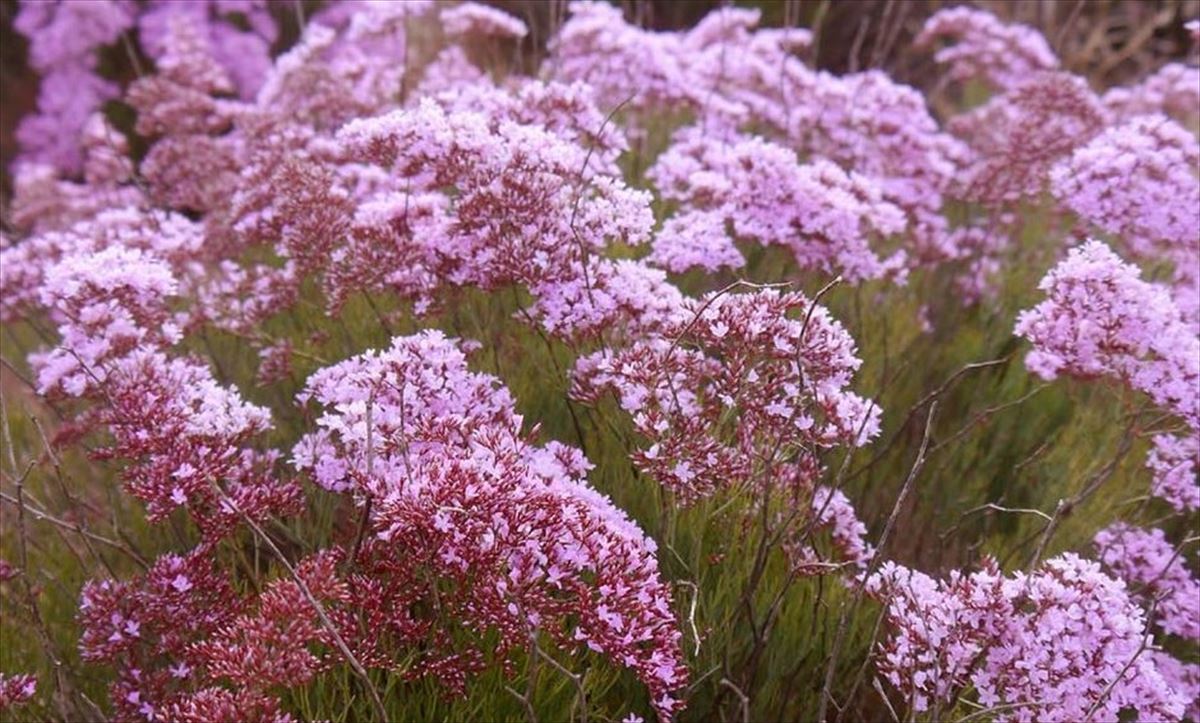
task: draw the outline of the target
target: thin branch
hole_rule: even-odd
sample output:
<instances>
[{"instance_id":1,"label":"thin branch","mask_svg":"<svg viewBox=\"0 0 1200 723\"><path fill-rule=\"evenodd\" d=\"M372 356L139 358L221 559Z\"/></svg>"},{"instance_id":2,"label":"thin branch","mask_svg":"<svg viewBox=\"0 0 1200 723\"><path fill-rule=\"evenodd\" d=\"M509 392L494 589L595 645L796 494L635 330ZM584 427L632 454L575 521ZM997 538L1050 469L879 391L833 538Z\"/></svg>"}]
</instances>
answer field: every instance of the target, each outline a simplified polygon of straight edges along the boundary
<instances>
[{"instance_id":1,"label":"thin branch","mask_svg":"<svg viewBox=\"0 0 1200 723\"><path fill-rule=\"evenodd\" d=\"M882 560L882 553L889 540L903 505L920 471L923 467L932 431L933 421L938 405L936 399L930 403L922 441L915 460L907 476L883 530L873 558L867 569L860 577L855 587L854 597L849 609L843 606L833 647L829 660L821 693L817 720L825 721L829 703L833 702L832 690L838 662L846 635L850 613L856 610L861 600L867 579L871 576Z\"/></svg>"},{"instance_id":2,"label":"thin branch","mask_svg":"<svg viewBox=\"0 0 1200 723\"><path fill-rule=\"evenodd\" d=\"M741 705L743 723L750 723L749 697L735 684L726 678L721 678L720 685L729 689L739 698Z\"/></svg>"},{"instance_id":3,"label":"thin branch","mask_svg":"<svg viewBox=\"0 0 1200 723\"><path fill-rule=\"evenodd\" d=\"M25 523L24 483L34 465L32 461L23 472L19 472L8 417L8 410L0 393L0 428L7 451L8 460L16 488L18 558L21 570L20 580L26 603L38 634L44 652L52 665L55 687L54 701L63 720L72 720L76 714L69 700L73 690L62 660L57 653L39 608L38 601L29 577L28 532Z\"/></svg>"},{"instance_id":4,"label":"thin branch","mask_svg":"<svg viewBox=\"0 0 1200 723\"><path fill-rule=\"evenodd\" d=\"M44 521L74 532L87 539L113 548L127 555L144 569L149 569L149 563L134 550L123 542L102 536L83 529L77 524L65 521L29 504L28 502L24 502L24 510L39 520ZM0 499L13 505L20 507L18 499L0 491Z\"/></svg>"},{"instance_id":5,"label":"thin branch","mask_svg":"<svg viewBox=\"0 0 1200 723\"><path fill-rule=\"evenodd\" d=\"M367 689L378 720L382 721L389 720L377 690L363 666L350 649L328 616L324 607L317 599L289 561L272 539L253 519L249 517L215 481L210 479L210 484L224 503L229 505L266 544L271 551L287 571L316 612L322 624L331 635L336 646Z\"/></svg>"}]
</instances>

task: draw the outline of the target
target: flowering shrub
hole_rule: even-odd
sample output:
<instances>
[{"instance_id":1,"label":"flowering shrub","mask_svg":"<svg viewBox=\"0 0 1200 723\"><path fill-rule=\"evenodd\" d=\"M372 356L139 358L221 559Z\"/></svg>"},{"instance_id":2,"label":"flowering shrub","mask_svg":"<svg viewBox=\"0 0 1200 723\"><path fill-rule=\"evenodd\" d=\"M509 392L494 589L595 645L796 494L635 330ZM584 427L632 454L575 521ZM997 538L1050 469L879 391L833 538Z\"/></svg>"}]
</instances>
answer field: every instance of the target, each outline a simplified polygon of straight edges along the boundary
<instances>
[{"instance_id":1,"label":"flowering shrub","mask_svg":"<svg viewBox=\"0 0 1200 723\"><path fill-rule=\"evenodd\" d=\"M927 19L916 41L916 45L927 46L940 39L952 40L953 44L937 51L935 57L936 63L948 65L948 77L954 81L983 80L1001 90L1007 90L1019 84L1030 75L1040 71L1057 69L1059 61L1043 36L1035 29L1021 24L1005 24L992 14L962 6L939 10Z\"/></svg>"},{"instance_id":2,"label":"flowering shrub","mask_svg":"<svg viewBox=\"0 0 1200 723\"><path fill-rule=\"evenodd\" d=\"M1101 242L1091 241L1069 252L1067 258L1052 270L1039 285L1049 298L1017 319L1016 333L1031 340L1035 347L1025 359L1029 369L1049 380L1063 373L1085 377L1112 376L1144 393L1165 410L1180 417L1196 430L1200 425L1200 339L1189 328L1164 288L1141 280L1137 268L1125 263Z\"/></svg>"},{"instance_id":3,"label":"flowering shrub","mask_svg":"<svg viewBox=\"0 0 1200 723\"><path fill-rule=\"evenodd\" d=\"M116 41L133 23L135 9L131 3L120 0L104 0L96 3L24 3L14 23L15 28L30 39L29 62L41 75L37 113L22 120L18 135L28 160L71 171L78 171L82 162L80 149L81 135L90 114L105 101L118 95L120 88L96 74L96 48Z\"/></svg>"},{"instance_id":4,"label":"flowering shrub","mask_svg":"<svg viewBox=\"0 0 1200 723\"><path fill-rule=\"evenodd\" d=\"M482 669L486 658L481 650L458 650L441 625L452 625L476 632L497 631L501 642L489 653L502 660L542 628L556 636L561 646L585 645L635 669L654 695L655 709L666 719L678 705L671 695L683 681L676 626L670 614L670 594L656 575L655 544L607 500L580 480L590 466L578 451L554 442L541 449L524 441L511 396L490 376L468 372L462 347L433 331L396 340L387 352L356 357L317 372L304 392L330 410L316 420L320 431L301 440L294 454L297 467L312 470L320 485L377 503L366 520L373 537L362 549L366 574L357 585L366 599L348 598L370 611L376 634L386 631L401 644L414 645L432 639L411 675L431 675L453 689L462 690L464 674ZM441 620L425 620L411 612L418 601L437 598Z\"/></svg>"},{"instance_id":5,"label":"flowering shrub","mask_svg":"<svg viewBox=\"0 0 1200 723\"><path fill-rule=\"evenodd\" d=\"M0 711L42 719L143 721L448 720L1200 720L1200 535L1200 165L1194 25L1133 9L1104 27L1088 6L1055 20L1055 36L971 6L926 9L891 2L862 20L844 63L832 63L842 9L772 8L720 7L682 31L651 30L646 7L587 1L537 6L522 18L479 2L193 0L22 1L14 21L38 81L35 106L17 122L0 231L0 548Z\"/></svg>"},{"instance_id":6,"label":"flowering shrub","mask_svg":"<svg viewBox=\"0 0 1200 723\"><path fill-rule=\"evenodd\" d=\"M867 246L867 239L895 234L905 227L901 210L885 201L879 188L866 179L846 174L829 161L798 166L791 151L758 139L729 138L725 142L706 139L700 128L684 129L650 172L664 198L678 201L689 212L687 218L702 218L703 228L711 228L718 240L723 237L726 223L736 236L790 249L799 267L839 272L852 281L881 277L900 259L881 259ZM665 267L678 273L694 265L712 269L742 264L722 258L737 251L718 241L711 258L688 259L670 245L678 242L677 232L657 237L654 254L667 262Z\"/></svg>"},{"instance_id":7,"label":"flowering shrub","mask_svg":"<svg viewBox=\"0 0 1200 723\"><path fill-rule=\"evenodd\" d=\"M1200 163L1200 145L1192 134L1163 116L1140 116L1109 129L1054 168L1051 174L1053 193L1084 222L1089 223L1122 240L1133 258L1156 262L1166 261L1174 265L1171 293L1184 316L1193 326L1200 325L1200 298L1196 290L1200 280L1200 242L1194 216L1184 209L1200 204L1200 181L1195 172ZM1116 176L1122 178L1122 184L1111 183Z\"/></svg>"},{"instance_id":8,"label":"flowering shrub","mask_svg":"<svg viewBox=\"0 0 1200 723\"><path fill-rule=\"evenodd\" d=\"M1045 187L1048 172L1053 163L1063 157L1102 128L1104 116L1102 107L1083 79L1066 74L1048 72L1032 76L980 107L953 119L953 127L959 134L972 138L973 157L965 172L960 193L966 199L990 205L1010 204L1039 195Z\"/></svg>"},{"instance_id":9,"label":"flowering shrub","mask_svg":"<svg viewBox=\"0 0 1200 723\"><path fill-rule=\"evenodd\" d=\"M1150 658L1140 655L1148 638L1142 611L1131 602L1122 584L1102 573L1098 565L1070 554L1050 560L1034 573L1004 577L990 561L980 571L966 575L956 572L943 582L888 562L868 584L872 593L887 604L887 619L897 632L883 643L883 673L910 698L918 712L948 701L969 681L984 706L1006 705L1009 709L997 713L1000 720L1055 720L1114 719L1122 708L1133 707L1140 719L1178 719L1186 700L1167 686Z\"/></svg>"},{"instance_id":10,"label":"flowering shrub","mask_svg":"<svg viewBox=\"0 0 1200 723\"><path fill-rule=\"evenodd\" d=\"M854 356L854 343L841 325L802 295L769 290L748 294L714 295L697 302L686 320L665 328L662 336L641 341L619 351L605 350L580 359L574 373L574 396L594 403L604 391L612 391L640 434L652 444L631 454L635 464L686 502L721 488L744 484L767 469L765 484L772 483L771 467L778 460L798 453L802 461L818 447L864 444L878 432L878 407L844 388L861 362ZM731 412L738 418L736 426L723 423Z\"/></svg>"},{"instance_id":11,"label":"flowering shrub","mask_svg":"<svg viewBox=\"0 0 1200 723\"><path fill-rule=\"evenodd\" d=\"M1190 575L1161 530L1141 530L1119 523L1098 533L1095 540L1102 562L1130 584L1138 586L1144 594L1154 599L1155 622L1165 633L1177 635L1193 640L1200 640L1200 619L1197 608L1200 589L1200 583Z\"/></svg>"}]
</instances>

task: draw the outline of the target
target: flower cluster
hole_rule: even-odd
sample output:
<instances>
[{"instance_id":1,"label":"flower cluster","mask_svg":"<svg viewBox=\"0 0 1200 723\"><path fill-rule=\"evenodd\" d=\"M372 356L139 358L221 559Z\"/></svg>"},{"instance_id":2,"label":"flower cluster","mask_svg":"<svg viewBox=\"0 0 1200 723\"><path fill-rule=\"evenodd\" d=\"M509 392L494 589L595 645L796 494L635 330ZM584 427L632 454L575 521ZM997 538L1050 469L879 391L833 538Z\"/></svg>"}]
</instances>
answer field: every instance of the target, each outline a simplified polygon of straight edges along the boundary
<instances>
[{"instance_id":1,"label":"flower cluster","mask_svg":"<svg viewBox=\"0 0 1200 723\"><path fill-rule=\"evenodd\" d=\"M1076 248L1038 284L1048 299L1019 315L1015 333L1033 342L1034 348L1026 357L1026 366L1044 379L1053 379L1063 373L1084 378L1111 376L1149 396L1157 405L1187 421L1193 429L1200 428L1200 340L1188 327L1166 289L1141 279L1139 269L1126 263L1100 241L1090 241Z\"/></svg>"},{"instance_id":2,"label":"flower cluster","mask_svg":"<svg viewBox=\"0 0 1200 723\"><path fill-rule=\"evenodd\" d=\"M728 139L729 132L739 128L768 129L804 155L831 161L875 183L884 200L906 211L913 235L912 261L930 263L956 257L948 242L942 206L956 171L966 157L965 146L940 128L919 92L875 71L839 76L807 68L793 52L807 47L811 38L807 30L792 28L758 28L759 10L725 8L714 11L687 33L652 33L627 23L616 10L603 3L572 3L572 15L552 44L551 67L558 77L588 81L597 88L598 97L609 106L632 107L637 112L689 109L699 120L699 128L682 131L684 144ZM718 260L732 258L723 245L713 244Z\"/></svg>"},{"instance_id":3,"label":"flower cluster","mask_svg":"<svg viewBox=\"0 0 1200 723\"><path fill-rule=\"evenodd\" d=\"M870 240L901 232L906 222L900 209L884 200L881 190L867 178L845 172L827 160L801 165L792 150L753 137L717 137L696 126L683 129L649 173L663 197L679 202L685 210L675 223L700 227L686 232L677 225L654 240L654 255L676 272L693 265L708 268L742 265L723 228L727 223L736 237L784 247L792 252L800 268L840 273L852 281L877 278L897 268L902 257L882 259L871 249ZM694 236L707 231L714 235L703 243L711 249L711 255L698 257Z\"/></svg>"},{"instance_id":4,"label":"flower cluster","mask_svg":"<svg viewBox=\"0 0 1200 723\"><path fill-rule=\"evenodd\" d=\"M68 257L49 271L42 289L43 304L59 319L60 347L32 358L42 393L55 397L83 397L99 402L80 418L86 425L108 430L113 442L98 454L131 460L123 473L130 492L147 503L151 517L160 517L180 506L189 505L202 528L217 538L223 536L239 508L259 516L296 507L299 492L293 485L275 482L262 468L270 464L270 456L242 446L245 441L271 427L268 411L245 402L236 392L220 385L206 366L184 357L171 357L165 353L181 334L168 320L167 300L178 287L168 268L139 250L114 247L95 253ZM226 479L233 504L215 497L212 485Z\"/></svg>"},{"instance_id":5,"label":"flower cluster","mask_svg":"<svg viewBox=\"0 0 1200 723\"><path fill-rule=\"evenodd\" d=\"M337 564L342 556L336 551L329 549L298 563L296 579L273 580L257 598L257 608L226 620L209 635L191 646L188 651L210 680L227 682L257 706L272 707L270 691L305 684L340 658L332 636L344 633L344 637L356 631L356 622L346 608L352 603L348 582L338 575ZM324 627L316 609L309 598L319 601L335 623L333 630ZM209 691L225 691L221 687L211 686Z\"/></svg>"},{"instance_id":6,"label":"flower cluster","mask_svg":"<svg viewBox=\"0 0 1200 723\"><path fill-rule=\"evenodd\" d=\"M347 124L338 134L344 153L381 166L392 174L380 194L361 205L348 251L335 253L332 298L345 298L344 288L384 287L428 306L431 292L444 285L467 285L489 290L515 284L529 288L536 300L533 310L548 330L569 339L624 320L637 324L641 318L636 312L661 306L671 294L663 278L635 264L611 265L595 258L614 242L637 246L648 240L653 221L647 194L632 189L606 171L602 156L593 169L590 150L569 139L587 130L576 125L575 93L535 91L525 97L541 103L541 110L522 119L492 118L473 111L448 111L426 99L416 108ZM371 265L363 265L358 240L365 246L381 247ZM452 207L440 190L447 187L457 191ZM568 310L583 299L585 308Z\"/></svg>"},{"instance_id":7,"label":"flower cluster","mask_svg":"<svg viewBox=\"0 0 1200 723\"><path fill-rule=\"evenodd\" d=\"M168 321L167 298L175 295L177 284L169 268L136 248L112 247L96 253L70 256L50 269L41 288L41 304L60 320L61 346L34 360L41 393L59 392L75 397L104 384L111 369L121 367L130 354L143 345L168 346L179 340L180 331Z\"/></svg>"},{"instance_id":8,"label":"flower cluster","mask_svg":"<svg viewBox=\"0 0 1200 723\"><path fill-rule=\"evenodd\" d=\"M53 166L71 172L78 171L82 165L81 135L90 116L104 102L119 95L119 87L96 74L97 59L95 51L100 47L112 44L134 23L135 6L127 0L101 0L84 3L49 3L24 0L14 21L14 28L31 40L29 55L30 65L41 74L38 101L38 113L22 120L17 132L25 161Z\"/></svg>"},{"instance_id":9,"label":"flower cluster","mask_svg":"<svg viewBox=\"0 0 1200 723\"><path fill-rule=\"evenodd\" d=\"M1178 691L1185 701L1190 701L1184 713L1185 718L1193 720L1200 720L1200 664L1192 663L1184 663L1167 653L1160 651L1148 651L1144 652L1158 669L1163 679L1172 690Z\"/></svg>"},{"instance_id":10,"label":"flower cluster","mask_svg":"<svg viewBox=\"0 0 1200 723\"><path fill-rule=\"evenodd\" d=\"M1051 174L1051 189L1064 205L1083 219L1125 242L1135 258L1169 256L1168 249L1190 250L1190 261L1196 262L1200 240L1195 216L1184 209L1200 205L1200 181L1195 174L1200 161L1200 144L1190 132L1163 116L1141 116L1106 130L1054 168Z\"/></svg>"},{"instance_id":11,"label":"flower cluster","mask_svg":"<svg viewBox=\"0 0 1200 723\"><path fill-rule=\"evenodd\" d=\"M1155 434L1147 463L1152 475L1150 493L1183 514L1200 506L1200 482L1197 478L1200 404L1196 396L1200 383L1200 339L1163 286L1141 280L1139 269L1125 263L1103 243L1091 241L1075 249L1043 279L1041 286L1050 298L1018 317L1017 333L1031 339L1035 347L1025 359L1030 369L1047 379L1064 373L1083 378L1112 377L1145 394L1167 416L1184 421L1183 435ZM1141 603L1151 612L1146 624L1194 643L1200 636L1200 582L1189 571L1184 541L1178 548L1168 541L1163 529L1141 529L1120 521L1099 532L1093 540L1102 564L1130 586L1130 599ZM1199 667L1152 648L1139 658L1148 661L1161 673L1166 689L1180 695L1189 716L1194 716ZM1157 242L1170 241L1169 225L1159 217ZM1133 211L1127 217L1150 219L1161 209ZM1127 231L1124 237L1131 246L1137 243L1138 235ZM1156 126L1166 122L1162 118L1150 119ZM1145 162L1154 163L1154 153L1149 153ZM1169 199L1159 201L1169 208Z\"/></svg>"},{"instance_id":12,"label":"flower cluster","mask_svg":"<svg viewBox=\"0 0 1200 723\"><path fill-rule=\"evenodd\" d=\"M966 6L941 9L928 18L913 44L919 47L928 47L943 39L954 43L938 50L935 55L935 61L948 66L948 77L954 81L981 80L1000 90L1007 90L1018 85L1031 75L1041 71L1057 69L1059 61L1044 37L1035 29L1021 24L1004 24L993 14Z\"/></svg>"},{"instance_id":13,"label":"flower cluster","mask_svg":"<svg viewBox=\"0 0 1200 723\"><path fill-rule=\"evenodd\" d=\"M1174 265L1172 295L1191 324L1200 325L1200 225L1190 209L1200 206L1200 178L1196 177L1200 161L1200 145L1190 131L1162 116L1140 116L1108 129L1051 169L1051 190L1061 203L1088 224L1120 239L1132 258L1153 263L1164 261Z\"/></svg>"},{"instance_id":14,"label":"flower cluster","mask_svg":"<svg viewBox=\"0 0 1200 723\"><path fill-rule=\"evenodd\" d=\"M1151 489L1153 495L1166 501L1177 511L1189 511L1200 509L1200 483L1196 482L1200 474L1200 437L1186 434L1182 436L1156 435L1153 439L1152 447L1147 459L1147 467L1152 470L1153 478Z\"/></svg>"},{"instance_id":15,"label":"flower cluster","mask_svg":"<svg viewBox=\"0 0 1200 723\"><path fill-rule=\"evenodd\" d=\"M1118 523L1097 533L1094 543L1098 550L1101 562L1132 587L1153 602L1153 621L1164 633L1181 636L1193 641L1200 641L1200 582L1187 571L1185 558L1167 540L1162 529L1145 530Z\"/></svg>"},{"instance_id":16,"label":"flower cluster","mask_svg":"<svg viewBox=\"0 0 1200 723\"><path fill-rule=\"evenodd\" d=\"M70 173L79 170L83 161L82 141L88 119L104 102L120 95L120 87L97 72L99 48L115 45L123 35L136 27L142 49L162 67L176 48L170 36L172 26L182 20L195 28L224 71L230 74L241 97L252 99L271 65L269 49L279 32L266 0L191 0L187 2L152 0L143 7L129 0L99 0L84 3L24 1L13 26L31 40L30 65L41 74L37 114L24 119L18 132L25 161L49 164ZM241 28L235 14L246 20L249 30Z\"/></svg>"},{"instance_id":17,"label":"flower cluster","mask_svg":"<svg viewBox=\"0 0 1200 723\"><path fill-rule=\"evenodd\" d=\"M269 415L214 379L208 367L193 359L169 355L181 332L171 321L168 302L179 289L169 266L144 249L120 244L121 234L114 234L113 244L95 252L76 249L44 274L39 297L50 318L58 322L59 347L31 358L42 393L53 399L74 400L85 405L75 423L82 429L107 433L111 441L93 452L94 457L126 460L122 476L128 491L146 503L150 519L161 519L178 507L186 507L203 535L203 542L185 557L164 554L144 576L124 582L89 582L81 596L82 652L86 659L114 664L118 675L110 690L113 704L124 718L153 718L189 688L181 683L199 663L189 646L216 630L241 604L211 556L213 548L247 516L261 521L270 516L296 513L302 500L298 487L273 476L274 456L246 446L248 439L270 428Z\"/></svg>"},{"instance_id":18,"label":"flower cluster","mask_svg":"<svg viewBox=\"0 0 1200 723\"><path fill-rule=\"evenodd\" d=\"M186 695L195 684L202 661L191 647L229 622L240 604L230 582L206 554L197 551L185 557L169 554L159 558L144 575L125 581L90 581L81 592L79 619L83 631L79 645L84 660L111 663L117 670L117 678L110 687L110 698L118 715L127 719L153 719L176 697Z\"/></svg>"},{"instance_id":19,"label":"flower cluster","mask_svg":"<svg viewBox=\"0 0 1200 723\"><path fill-rule=\"evenodd\" d=\"M1097 533L1094 542L1103 564L1117 576L1127 582L1150 613L1150 619L1164 634L1179 636L1193 646L1200 637L1200 582L1187 570L1187 559L1181 548L1171 545L1161 529L1146 530L1118 523ZM1200 712L1200 665L1182 661L1165 651L1152 651L1151 658L1169 687L1181 694L1188 707L1185 716L1195 720Z\"/></svg>"},{"instance_id":20,"label":"flower cluster","mask_svg":"<svg viewBox=\"0 0 1200 723\"><path fill-rule=\"evenodd\" d=\"M127 100L138 112L137 133L156 140L139 167L147 183L150 198L158 205L179 210L207 211L219 205L231 187L237 170L233 143L218 135L228 128L232 111L212 95L231 91L232 83L225 71L213 58L213 50L190 18L172 17L168 32L170 41L158 62L158 73L138 80L128 89Z\"/></svg>"},{"instance_id":21,"label":"flower cluster","mask_svg":"<svg viewBox=\"0 0 1200 723\"><path fill-rule=\"evenodd\" d=\"M785 544L794 569L801 575L819 575L827 573L831 568L852 567L862 571L874 555L874 550L864 539L867 533L866 527L859 519L851 502L842 491L821 486L814 490L811 501L812 523L815 528L828 530L834 554L825 559L811 542L789 541Z\"/></svg>"},{"instance_id":22,"label":"flower cluster","mask_svg":"<svg viewBox=\"0 0 1200 723\"><path fill-rule=\"evenodd\" d=\"M747 294L717 294L690 303L689 315L664 327L662 333L617 349L607 349L579 359L574 372L572 395L592 404L611 391L649 446L632 452L633 463L685 502L749 482L759 476L772 477L771 468L789 455L811 456L813 448L863 445L879 432L879 408L847 389L858 364L853 339L835 319L800 293L766 290ZM736 412L736 423L726 423L731 411Z\"/></svg>"},{"instance_id":23,"label":"flower cluster","mask_svg":"<svg viewBox=\"0 0 1200 723\"><path fill-rule=\"evenodd\" d=\"M133 207L121 207L100 211L61 230L48 230L0 250L0 320L13 323L40 308L42 289L49 271L66 258L102 252L115 247L123 258L129 252L142 251L148 263L166 263L175 277L189 280L193 275L192 262L199 256L204 240L201 226L181 215L173 213L149 213ZM90 273L120 274L119 270L98 270Z\"/></svg>"},{"instance_id":24,"label":"flower cluster","mask_svg":"<svg viewBox=\"0 0 1200 723\"><path fill-rule=\"evenodd\" d=\"M1180 719L1188 700L1166 682L1143 645L1151 639L1141 609L1131 601L1123 584L1105 575L1097 564L1070 554L1047 561L1034 572L1004 576L991 561L975 573L954 572L942 581L888 562L868 581L868 590L886 606L886 621L892 632L882 645L880 666L885 677L918 712L950 703L967 684L974 687L980 705L994 709L999 721L1116 719L1122 709L1133 708L1140 719Z\"/></svg>"},{"instance_id":25,"label":"flower cluster","mask_svg":"<svg viewBox=\"0 0 1200 723\"><path fill-rule=\"evenodd\" d=\"M967 200L994 206L1016 203L1023 199L1036 198L1045 189L1051 166L1102 129L1105 119L1103 107L1084 79L1064 73L1045 72L1028 77L1008 91L976 109L951 119L951 129L969 139L974 156L965 171L956 194Z\"/></svg>"},{"instance_id":26,"label":"flower cluster","mask_svg":"<svg viewBox=\"0 0 1200 723\"><path fill-rule=\"evenodd\" d=\"M542 280L562 277L582 253L602 251L611 237L636 245L646 241L650 222L647 198L612 179L597 176L588 168L586 150L565 142L544 128L502 120L497 123L480 113L446 111L426 99L416 109L351 122L338 135L345 152L394 172L393 187L419 194L451 186L459 191L454 217L440 246L439 272L453 282L492 288L517 280L531 286Z\"/></svg>"},{"instance_id":27,"label":"flower cluster","mask_svg":"<svg viewBox=\"0 0 1200 723\"><path fill-rule=\"evenodd\" d=\"M508 14L485 5L473 2L466 2L444 10L439 14L443 29L448 36L456 38L475 37L522 38L528 34L528 28L522 21Z\"/></svg>"},{"instance_id":28,"label":"flower cluster","mask_svg":"<svg viewBox=\"0 0 1200 723\"><path fill-rule=\"evenodd\" d=\"M357 356L319 371L311 378L302 396L323 406L317 431L299 442L293 454L294 463L329 490L348 492L369 511L370 536L361 547L359 563L365 573L352 579L356 603L369 613L371 631L382 640L423 650L410 676L432 676L454 692L491 660L506 661L541 631L568 651L583 645L635 671L652 693L656 710L666 719L680 706L674 695L684 680L669 590L658 576L654 544L607 499L587 486L583 479L590 465L578 451L553 442L540 448L522 435L513 399L494 377L468 371L464 346L433 331L394 339L391 349ZM488 651L464 643L454 630L468 632L472 640L493 631L500 641Z\"/></svg>"},{"instance_id":29,"label":"flower cluster","mask_svg":"<svg viewBox=\"0 0 1200 723\"><path fill-rule=\"evenodd\" d=\"M36 694L37 682L33 676L25 674L10 675L0 674L0 711L10 709L25 704Z\"/></svg>"},{"instance_id":30,"label":"flower cluster","mask_svg":"<svg viewBox=\"0 0 1200 723\"><path fill-rule=\"evenodd\" d=\"M1182 123L1196 122L1200 117L1200 68L1182 63L1168 63L1135 85L1110 89L1102 97L1102 101L1107 109L1120 118L1131 118L1138 115L1163 114L1173 117Z\"/></svg>"},{"instance_id":31,"label":"flower cluster","mask_svg":"<svg viewBox=\"0 0 1200 723\"><path fill-rule=\"evenodd\" d=\"M693 90L677 52L678 40L671 35L649 32L627 22L619 8L608 3L594 0L576 0L568 6L571 16L550 42L551 66L556 77L570 81L583 81L595 88L599 101L609 108L624 103L637 109L685 106Z\"/></svg>"},{"instance_id":32,"label":"flower cluster","mask_svg":"<svg viewBox=\"0 0 1200 723\"><path fill-rule=\"evenodd\" d=\"M278 38L279 30L268 0L202 0L180 3L169 0L151 0L138 16L137 22L139 39L143 47L161 68L165 59L178 50L176 42L171 36L172 26L181 21L195 29L200 41L211 48L213 58L232 82L233 88L242 99L254 98L271 66L270 47Z\"/></svg>"},{"instance_id":33,"label":"flower cluster","mask_svg":"<svg viewBox=\"0 0 1200 723\"><path fill-rule=\"evenodd\" d=\"M955 181L969 159L968 147L938 125L921 93L913 88L899 84L882 72L872 71L840 77L820 72L806 74L797 70L795 89L781 101L785 109L800 100L803 113L788 113L787 136L792 143L816 157L828 159L871 179L880 186L885 200L904 210L908 222L910 265L930 265L958 257L961 252L954 245L943 206L954 195Z\"/></svg>"}]
</instances>

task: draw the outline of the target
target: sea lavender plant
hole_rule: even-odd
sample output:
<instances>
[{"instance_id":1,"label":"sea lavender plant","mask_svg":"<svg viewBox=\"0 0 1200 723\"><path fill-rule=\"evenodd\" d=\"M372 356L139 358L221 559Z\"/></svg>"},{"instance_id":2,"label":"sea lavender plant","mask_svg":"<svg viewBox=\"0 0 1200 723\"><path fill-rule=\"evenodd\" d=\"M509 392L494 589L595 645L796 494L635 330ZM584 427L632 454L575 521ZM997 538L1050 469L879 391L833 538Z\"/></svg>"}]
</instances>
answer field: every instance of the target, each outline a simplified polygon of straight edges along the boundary
<instances>
[{"instance_id":1,"label":"sea lavender plant","mask_svg":"<svg viewBox=\"0 0 1200 723\"><path fill-rule=\"evenodd\" d=\"M980 704L1005 721L1112 719L1124 708L1133 708L1142 719L1179 719L1187 702L1181 694L1167 685L1145 649L1151 642L1142 610L1131 601L1123 584L1105 575L1097 564L1070 554L1047 561L1034 572L1003 576L993 562L972 573L955 572L941 581L888 562L868 582L869 591L886 605L886 619L893 632L883 643L881 666L886 677L917 712L950 704L970 684L975 690Z\"/></svg>"},{"instance_id":2,"label":"sea lavender plant","mask_svg":"<svg viewBox=\"0 0 1200 723\"><path fill-rule=\"evenodd\" d=\"M4 669L0 706L31 718L210 721L345 718L880 719L900 700L914 717L989 716L997 720L1174 719L1199 716L1194 512L1200 504L1196 387L1200 382L1195 66L1182 57L1142 64L1138 35L1123 40L1117 64L1084 80L1073 32L1096 21L1087 7L1048 34L967 7L927 12L892 2L859 29L844 70L829 67L840 9L809 30L783 5L784 27L765 27L770 10L719 7L687 30L660 31L645 7L581 1L523 19L475 2L22 1L15 23L41 81L36 111L21 119L0 241L2 512L0 595ZM1016 319L1032 380L1010 354L1013 311L1054 256L1041 301ZM1041 390L1061 375L1112 384L1113 395ZM898 30L923 24L915 49L935 61L892 57ZM1196 31L1156 17L1151 52ZM1074 470L1113 449L1116 455L1070 492ZM1143 479L1134 499L1113 506L1106 495ZM1004 572L1030 542L1037 545L1024 571ZM1082 233L1104 237L1065 252ZM1146 450L1146 470L1122 460Z\"/></svg>"}]
</instances>

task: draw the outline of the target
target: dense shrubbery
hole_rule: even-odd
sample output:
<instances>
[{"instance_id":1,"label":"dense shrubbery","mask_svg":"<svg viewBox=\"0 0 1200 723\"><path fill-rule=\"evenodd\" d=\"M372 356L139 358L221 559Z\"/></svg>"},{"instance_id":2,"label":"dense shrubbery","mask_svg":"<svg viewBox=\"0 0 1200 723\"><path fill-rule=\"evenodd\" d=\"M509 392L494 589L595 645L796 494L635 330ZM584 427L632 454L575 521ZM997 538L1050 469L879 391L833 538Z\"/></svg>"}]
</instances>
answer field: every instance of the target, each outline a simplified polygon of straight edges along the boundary
<instances>
[{"instance_id":1,"label":"dense shrubbery","mask_svg":"<svg viewBox=\"0 0 1200 723\"><path fill-rule=\"evenodd\" d=\"M750 719L1195 720L1200 718L1200 583L1197 578L1200 441L1200 69L1172 62L1135 86L1098 90L1066 71L1040 32L964 6L933 13L915 41L942 72L929 97L876 69L836 76L805 64L808 30L759 27L759 11L723 7L684 32L647 32L609 4L576 1L535 69L511 59L526 23L485 5L346 1L291 19L301 36L281 50L281 6L253 0L175 1L23 2L16 22L41 78L37 112L23 119L0 255L4 355L3 640L0 711L73 720ZM152 67L124 88L97 72L98 53L115 45Z\"/></svg>"}]
</instances>

